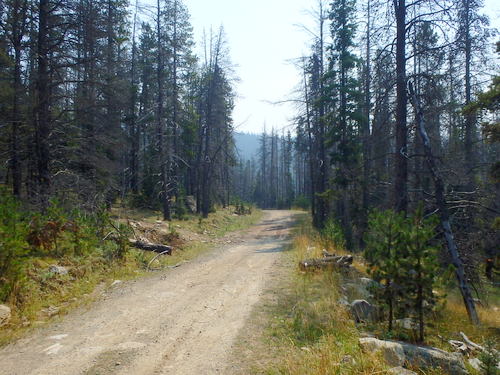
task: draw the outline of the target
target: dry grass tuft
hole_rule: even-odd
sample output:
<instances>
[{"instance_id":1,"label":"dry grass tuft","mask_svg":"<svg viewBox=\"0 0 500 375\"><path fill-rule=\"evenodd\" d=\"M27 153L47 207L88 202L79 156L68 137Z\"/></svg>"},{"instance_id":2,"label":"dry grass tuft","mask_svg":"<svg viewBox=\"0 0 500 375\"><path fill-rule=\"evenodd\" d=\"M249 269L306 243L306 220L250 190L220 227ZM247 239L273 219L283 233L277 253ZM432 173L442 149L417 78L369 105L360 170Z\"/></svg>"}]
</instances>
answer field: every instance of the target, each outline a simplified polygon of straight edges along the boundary
<instances>
[{"instance_id":1,"label":"dry grass tuft","mask_svg":"<svg viewBox=\"0 0 500 375\"><path fill-rule=\"evenodd\" d=\"M382 359L376 356L362 353L358 344L360 334L344 306L339 304L340 275L332 272L301 273L296 266L298 262L307 258L321 257L323 248L338 254L345 254L338 249L327 248L322 238L312 229L307 217L303 217L296 232L289 256L289 266L294 268L293 275L287 282L286 287L281 290L277 301L267 314L271 317L267 333L269 349L272 353L267 361L253 371L257 374L294 374L298 375L319 374L385 374L387 368Z\"/></svg>"}]
</instances>

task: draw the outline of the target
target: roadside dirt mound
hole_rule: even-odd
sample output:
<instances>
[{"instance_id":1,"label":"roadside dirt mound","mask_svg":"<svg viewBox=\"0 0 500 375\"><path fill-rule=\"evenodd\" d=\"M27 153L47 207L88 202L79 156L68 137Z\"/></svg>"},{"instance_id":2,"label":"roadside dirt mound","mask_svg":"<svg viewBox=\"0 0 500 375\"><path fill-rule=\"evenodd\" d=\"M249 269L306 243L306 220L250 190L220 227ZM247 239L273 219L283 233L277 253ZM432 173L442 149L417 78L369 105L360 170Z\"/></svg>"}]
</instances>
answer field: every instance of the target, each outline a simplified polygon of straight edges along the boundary
<instances>
[{"instance_id":1,"label":"roadside dirt mound","mask_svg":"<svg viewBox=\"0 0 500 375\"><path fill-rule=\"evenodd\" d=\"M133 230L135 239L146 242L155 243L172 246L176 249L182 248L186 241L181 236L179 232L175 230L175 228L171 227L167 224L161 221L157 221L156 223L150 223L146 221L131 220L127 221Z\"/></svg>"}]
</instances>

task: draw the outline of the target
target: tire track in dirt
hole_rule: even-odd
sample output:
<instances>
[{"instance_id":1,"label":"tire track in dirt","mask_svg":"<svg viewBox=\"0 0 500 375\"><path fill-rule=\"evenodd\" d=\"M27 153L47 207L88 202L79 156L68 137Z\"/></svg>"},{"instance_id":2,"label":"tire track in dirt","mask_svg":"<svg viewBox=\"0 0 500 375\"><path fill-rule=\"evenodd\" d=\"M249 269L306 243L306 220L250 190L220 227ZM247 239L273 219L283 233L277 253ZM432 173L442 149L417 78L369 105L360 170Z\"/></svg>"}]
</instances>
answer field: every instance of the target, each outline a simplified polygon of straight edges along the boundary
<instances>
[{"instance_id":1,"label":"tire track in dirt","mask_svg":"<svg viewBox=\"0 0 500 375\"><path fill-rule=\"evenodd\" d=\"M234 341L245 324L254 305L258 301L278 262L278 258L288 241L288 233L294 221L294 213L290 211L265 211L262 222L243 232L237 241L213 250L189 263L146 279L118 284L107 293L107 298L93 304L85 310L77 310L60 320L0 350L0 374L16 375L111 374L223 374L230 358Z\"/></svg>"}]
</instances>

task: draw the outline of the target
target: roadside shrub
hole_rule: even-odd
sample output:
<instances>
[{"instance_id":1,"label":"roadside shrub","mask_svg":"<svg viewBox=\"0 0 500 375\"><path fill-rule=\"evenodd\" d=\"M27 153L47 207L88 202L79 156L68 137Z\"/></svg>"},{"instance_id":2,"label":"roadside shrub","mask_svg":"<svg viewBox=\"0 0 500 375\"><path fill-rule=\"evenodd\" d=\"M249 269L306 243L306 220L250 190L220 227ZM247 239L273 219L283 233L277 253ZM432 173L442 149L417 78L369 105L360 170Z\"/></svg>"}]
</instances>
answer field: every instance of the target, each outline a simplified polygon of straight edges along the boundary
<instances>
[{"instance_id":1,"label":"roadside shrub","mask_svg":"<svg viewBox=\"0 0 500 375\"><path fill-rule=\"evenodd\" d=\"M105 257L109 260L118 259L124 259L127 252L129 248L129 239L133 233L131 227L126 224L117 222L115 223L109 220L106 226L112 228L112 232L110 232L111 237L110 238L114 241L110 245L109 241L104 241L102 245L104 250Z\"/></svg>"},{"instance_id":2,"label":"roadside shrub","mask_svg":"<svg viewBox=\"0 0 500 375\"><path fill-rule=\"evenodd\" d=\"M374 280L382 286L373 290L376 301L388 310L388 330L391 331L393 327L393 320L398 310L402 312L401 316L412 314L417 319L419 328L418 341L424 341L424 316L432 310L436 302L436 297L433 292L439 269L437 258L437 249L431 244L435 236L435 228L438 222L433 218L424 218L423 211L420 207L412 216L405 218L403 213L397 213L391 210L371 212L369 219L369 229L365 238L366 244L365 257L368 262L368 271Z\"/></svg>"},{"instance_id":3,"label":"roadside shrub","mask_svg":"<svg viewBox=\"0 0 500 375\"><path fill-rule=\"evenodd\" d=\"M304 210L309 210L310 206L310 199L303 195L298 195L294 200L292 204L292 207Z\"/></svg>"},{"instance_id":4,"label":"roadside shrub","mask_svg":"<svg viewBox=\"0 0 500 375\"><path fill-rule=\"evenodd\" d=\"M496 348L496 341L491 338L486 341L485 346L485 350L480 354L479 358L481 362L481 373L485 375L500 375L500 369L497 367L500 362L500 357L499 353Z\"/></svg>"},{"instance_id":5,"label":"roadside shrub","mask_svg":"<svg viewBox=\"0 0 500 375\"><path fill-rule=\"evenodd\" d=\"M405 219L402 213L397 213L391 210L385 211L375 211L370 214L369 219L369 228L365 239L366 249L364 254L365 258L368 262L368 272L374 280L383 286L374 290L374 296L378 303L388 309L387 321L389 331L393 329L393 324L396 301L402 295L401 286L401 281L403 277L400 262L400 258L405 250L403 240L403 234L405 230Z\"/></svg>"},{"instance_id":6,"label":"roadside shrub","mask_svg":"<svg viewBox=\"0 0 500 375\"><path fill-rule=\"evenodd\" d=\"M24 277L24 269L27 256L29 252L29 247L26 240L28 229L25 219L25 215L19 204L10 194L5 191L0 191L0 301L4 301L8 299Z\"/></svg>"},{"instance_id":7,"label":"roadside shrub","mask_svg":"<svg viewBox=\"0 0 500 375\"><path fill-rule=\"evenodd\" d=\"M180 194L182 195L179 195L175 202L174 209L174 217L180 220L184 220L187 219L187 211L185 199L184 195Z\"/></svg>"},{"instance_id":8,"label":"roadside shrub","mask_svg":"<svg viewBox=\"0 0 500 375\"><path fill-rule=\"evenodd\" d=\"M70 254L81 255L88 252L97 245L96 239L100 236L102 237L106 227L109 227L109 216L106 210L99 210L95 213L90 214L82 210L76 209L69 211L63 208L58 201L52 200L46 212L42 213L32 213L28 231L26 239L33 250L48 255L59 257L65 256Z\"/></svg>"},{"instance_id":9,"label":"roadside shrub","mask_svg":"<svg viewBox=\"0 0 500 375\"><path fill-rule=\"evenodd\" d=\"M321 236L324 247L333 247L333 249L344 249L346 244L344 234L341 225L337 221L333 219L329 219L325 224L323 229L321 231Z\"/></svg>"}]
</instances>

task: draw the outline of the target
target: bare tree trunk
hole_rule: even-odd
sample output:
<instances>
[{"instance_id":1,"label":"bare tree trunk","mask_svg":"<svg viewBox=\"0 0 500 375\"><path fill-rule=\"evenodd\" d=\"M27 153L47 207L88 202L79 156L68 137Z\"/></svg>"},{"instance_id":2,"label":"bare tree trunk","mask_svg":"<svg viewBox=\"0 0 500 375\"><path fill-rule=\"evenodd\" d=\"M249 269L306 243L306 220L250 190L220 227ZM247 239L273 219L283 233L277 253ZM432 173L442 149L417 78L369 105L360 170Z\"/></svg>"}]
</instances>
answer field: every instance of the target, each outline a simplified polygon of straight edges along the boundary
<instances>
[{"instance_id":1,"label":"bare tree trunk","mask_svg":"<svg viewBox=\"0 0 500 375\"><path fill-rule=\"evenodd\" d=\"M395 152L395 172L394 195L394 204L397 211L406 211L408 203L407 178L408 177L407 156L407 102L406 79L406 7L405 0L394 0L397 33L396 44L396 93L397 97L396 110L396 125L395 133L396 137Z\"/></svg>"},{"instance_id":2,"label":"bare tree trunk","mask_svg":"<svg viewBox=\"0 0 500 375\"><path fill-rule=\"evenodd\" d=\"M19 153L19 129L22 122L20 109L21 105L22 83L21 85L21 61L22 39L25 31L27 7L27 2L22 0L14 1L12 27L12 42L14 50L14 88L12 108L12 122L10 152L10 163L12 174L12 180L13 194L18 197L21 195L22 175L22 168Z\"/></svg>"},{"instance_id":3,"label":"bare tree trunk","mask_svg":"<svg viewBox=\"0 0 500 375\"><path fill-rule=\"evenodd\" d=\"M327 189L327 182L328 178L327 173L327 167L329 164L327 159L325 143L326 141L325 118L325 107L324 103L325 97L323 78L324 58L324 22L326 18L324 15L323 4L320 0L320 6L319 15L320 19L319 52L319 103L319 142L318 146L319 160L319 172L318 191L323 194ZM323 227L326 221L328 213L326 198L322 196L318 201L317 209L318 221L316 224L321 228Z\"/></svg>"},{"instance_id":4,"label":"bare tree trunk","mask_svg":"<svg viewBox=\"0 0 500 375\"><path fill-rule=\"evenodd\" d=\"M306 120L308 143L308 155L310 178L310 187L311 191L310 198L311 208L311 212L313 219L316 215L316 209L315 198L316 188L314 170L314 166L313 149L314 149L312 137L311 115L310 112L310 100L308 92L308 88L306 76L305 67L304 68L304 87L306 110ZM306 180L304 172L304 184ZM304 193L306 193L306 189L304 187Z\"/></svg>"},{"instance_id":5,"label":"bare tree trunk","mask_svg":"<svg viewBox=\"0 0 500 375\"><path fill-rule=\"evenodd\" d=\"M179 111L178 104L179 100L178 79L178 37L177 28L178 18L177 20L178 12L178 4L177 0L174 0L174 9L173 14L174 18L173 23L173 32L172 45L173 49L172 74L172 93L173 97L172 116L172 138L173 155L178 156L178 141ZM179 198L178 185L178 172L177 163L173 162L171 155L170 158L170 164L171 182L173 186L171 189L176 199L177 203Z\"/></svg>"},{"instance_id":6,"label":"bare tree trunk","mask_svg":"<svg viewBox=\"0 0 500 375\"><path fill-rule=\"evenodd\" d=\"M136 121L136 106L137 98L136 75L136 57L137 53L136 38L136 26L138 7L138 0L136 0L134 16L133 22L132 41L131 72L130 70L131 79L130 112L129 114L130 118L130 127L129 134L131 138L130 169L130 185L131 191L136 195L139 191L139 149L140 135Z\"/></svg>"},{"instance_id":7,"label":"bare tree trunk","mask_svg":"<svg viewBox=\"0 0 500 375\"><path fill-rule=\"evenodd\" d=\"M465 123L464 146L466 173L468 189L472 191L475 189L475 175L474 170L476 163L476 157L473 146L475 131L475 113L467 113L465 116ZM471 101L471 57L472 43L470 33L470 26L471 22L470 17L470 0L463 0L464 4L465 18L464 23L465 41L465 105L468 105Z\"/></svg>"},{"instance_id":8,"label":"bare tree trunk","mask_svg":"<svg viewBox=\"0 0 500 375\"><path fill-rule=\"evenodd\" d=\"M157 131L158 153L159 165L161 182L160 180L161 190L160 194L164 220L171 220L170 204L168 194L167 162L165 159L164 141L163 102L163 73L163 48L161 34L162 31L161 26L161 15L160 0L157 0L157 82L158 86L157 105Z\"/></svg>"},{"instance_id":9,"label":"bare tree trunk","mask_svg":"<svg viewBox=\"0 0 500 375\"><path fill-rule=\"evenodd\" d=\"M364 91L364 120L362 126L362 137L363 159L363 170L362 193L362 230L365 231L367 227L367 220L369 205L369 189L371 170L371 166L370 161L371 157L370 142L370 125L371 91L371 64L371 34L371 2L368 0L367 5L366 57ZM364 245L363 236L361 236L361 246L363 249Z\"/></svg>"},{"instance_id":10,"label":"bare tree trunk","mask_svg":"<svg viewBox=\"0 0 500 375\"><path fill-rule=\"evenodd\" d=\"M38 45L37 49L38 55L38 65L36 89L36 100L35 139L37 162L38 181L42 204L45 205L47 201L51 182L49 167L50 157L49 134L50 136L50 96L49 73L49 26L50 4L49 0L40 0L39 5L39 14Z\"/></svg>"},{"instance_id":11,"label":"bare tree trunk","mask_svg":"<svg viewBox=\"0 0 500 375\"><path fill-rule=\"evenodd\" d=\"M431 146L430 140L426 132L424 115L418 97L416 96L412 86L410 83L410 92L416 115L416 122L419 134L422 140L424 150L429 170L434 181L435 189L435 198L440 217L441 224L452 261L455 268L455 272L459 286L470 321L474 324L479 324L479 318L475 306L470 287L467 280L463 263L460 257L450 224L450 217L445 196L445 192L444 183L436 165Z\"/></svg>"}]
</instances>

